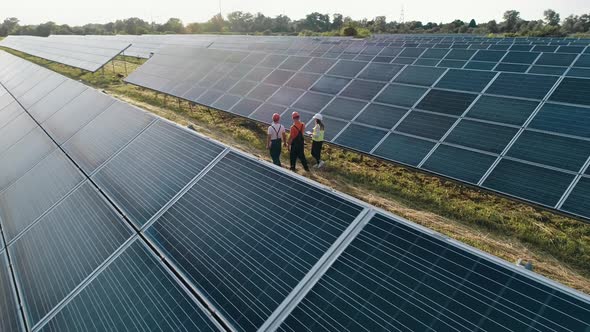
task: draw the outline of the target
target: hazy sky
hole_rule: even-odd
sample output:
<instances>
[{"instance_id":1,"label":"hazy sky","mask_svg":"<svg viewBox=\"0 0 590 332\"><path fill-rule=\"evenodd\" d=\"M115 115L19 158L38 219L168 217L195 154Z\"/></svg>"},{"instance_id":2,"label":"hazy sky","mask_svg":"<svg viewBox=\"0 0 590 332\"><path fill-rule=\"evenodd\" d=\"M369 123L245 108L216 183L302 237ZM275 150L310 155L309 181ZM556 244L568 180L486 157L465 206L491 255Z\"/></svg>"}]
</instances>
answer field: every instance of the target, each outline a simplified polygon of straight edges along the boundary
<instances>
[{"instance_id":1,"label":"hazy sky","mask_svg":"<svg viewBox=\"0 0 590 332\"><path fill-rule=\"evenodd\" d=\"M412 20L447 22L457 19L467 20L474 18L479 22L495 19L499 20L506 9L517 9L525 19L536 19L542 17L543 10L551 8L560 13L562 18L572 14L590 13L590 0L561 0L557 1L543 0L496 0L492 1L460 0L432 0L410 1L386 0L292 0L288 1L272 0L221 0L221 9L224 14L237 10L262 13L272 16L284 13L294 19L298 19L311 12L332 13L338 12L356 19L386 15L388 20L399 19L402 6L405 8L405 21ZM117 19L136 16L146 20L164 21L170 17L180 17L185 23L206 21L219 11L219 0L44 0L0 0L0 18L17 16L23 24L33 24L49 21L74 25L89 23L103 23Z\"/></svg>"}]
</instances>

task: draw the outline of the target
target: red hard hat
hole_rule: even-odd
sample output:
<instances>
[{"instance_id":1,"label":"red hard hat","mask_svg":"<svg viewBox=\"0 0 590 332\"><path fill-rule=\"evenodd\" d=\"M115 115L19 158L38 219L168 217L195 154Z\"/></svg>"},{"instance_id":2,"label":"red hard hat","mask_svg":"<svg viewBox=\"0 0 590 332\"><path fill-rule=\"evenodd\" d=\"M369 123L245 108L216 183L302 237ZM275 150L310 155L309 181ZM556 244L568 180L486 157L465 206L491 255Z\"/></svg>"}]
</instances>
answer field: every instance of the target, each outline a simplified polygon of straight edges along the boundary
<instances>
[{"instance_id":1,"label":"red hard hat","mask_svg":"<svg viewBox=\"0 0 590 332\"><path fill-rule=\"evenodd\" d=\"M280 118L280 115L278 113L274 113L272 117L273 122L279 122Z\"/></svg>"},{"instance_id":2,"label":"red hard hat","mask_svg":"<svg viewBox=\"0 0 590 332\"><path fill-rule=\"evenodd\" d=\"M292 119L296 119L301 117L300 116L298 112L293 112L292 115Z\"/></svg>"}]
</instances>

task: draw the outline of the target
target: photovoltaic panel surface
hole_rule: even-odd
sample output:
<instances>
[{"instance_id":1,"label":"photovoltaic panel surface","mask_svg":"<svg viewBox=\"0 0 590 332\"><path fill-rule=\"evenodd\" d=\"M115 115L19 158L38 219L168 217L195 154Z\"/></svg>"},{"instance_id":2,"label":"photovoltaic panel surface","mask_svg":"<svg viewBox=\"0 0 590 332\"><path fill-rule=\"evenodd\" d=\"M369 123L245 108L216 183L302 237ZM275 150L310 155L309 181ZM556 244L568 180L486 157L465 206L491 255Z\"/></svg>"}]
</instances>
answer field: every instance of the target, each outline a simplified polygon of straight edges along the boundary
<instances>
[{"instance_id":1,"label":"photovoltaic panel surface","mask_svg":"<svg viewBox=\"0 0 590 332\"><path fill-rule=\"evenodd\" d=\"M131 331L220 331L208 315L166 269L140 240L136 240L119 255L56 313L39 331L116 331L120 330Z\"/></svg>"},{"instance_id":2,"label":"photovoltaic panel surface","mask_svg":"<svg viewBox=\"0 0 590 332\"><path fill-rule=\"evenodd\" d=\"M381 212L370 206L247 156L159 119L154 121L136 109L118 107L104 111L81 127L73 137L103 132L118 132L118 119L130 124L128 132L113 135L113 144L103 150L88 143L88 155L83 148L68 150L60 170L87 160L81 182L62 196L11 241L8 251L19 285L29 284L20 294L36 304L22 307L25 317L47 313L32 330L206 330L220 327L210 322L195 296L208 305L208 311L223 321L244 330L273 330L305 296L330 267L355 239L361 239L373 214ZM486 270L487 284L506 286L491 291L494 301L486 301L491 321L471 322L483 325L515 318L532 330L554 330L564 321L567 328L577 330L576 322L586 323L588 297L513 267L455 242L456 255L449 256L448 249L429 250L448 258L447 264L438 272L456 273L449 266L464 265L461 258L475 253L479 262L489 262L489 269L508 269L516 281L509 282ZM457 173L458 166L448 170L451 175L472 176L485 168L478 168L486 158L496 160L496 154L453 144L388 131L383 140L392 144L378 153L394 155L407 162L417 164L430 154L423 166L438 172L455 162L467 166L464 173ZM129 166L148 176L136 178L137 184L125 179L135 196L144 188L157 188L157 206L146 207L140 199L130 204L127 193L110 201L118 189L108 182L87 182L90 168L97 174L133 146L140 147L140 154L153 157L142 165L123 163L111 170L123 172ZM432 312L431 301L445 307L443 314L452 313L452 323L441 314L431 322L436 331L450 324L467 325L455 316L471 314L463 304L456 310L453 301L437 296L453 291L446 288L434 293L418 287L412 295L427 294L429 298L403 305L404 314L410 306L419 313ZM148 162L162 163L180 160L191 173L187 185L177 184L165 187L144 167ZM113 205L137 208L137 215L152 214L139 236L152 242L146 247L142 239L128 240L129 225L138 228L144 224L124 220ZM11 186L21 183L22 191L34 197L55 188L68 179L60 175L53 181L39 181L32 185L22 185L26 178L36 178L34 167ZM587 190L586 177L570 171L574 184L568 199L562 198L560 203L572 213L571 205L582 207ZM410 109L406 113L399 108L393 113L400 123L405 115L414 113L449 118L448 125L469 134L471 127L459 126L466 118ZM440 236L412 225L398 217L379 215L390 224L416 231L415 238L426 238L450 244ZM395 233L404 239L394 252L406 259L424 241ZM550 310L531 327L523 317L539 312L541 302L547 308L566 307L566 319ZM457 284L476 283L471 276L458 273L451 278ZM337 121L350 125L340 127L342 132L356 132L357 125L327 117L330 126ZM524 296L542 289L549 295L544 302ZM499 162L510 161L530 167L537 164L505 155ZM381 262L384 256L370 250L366 262ZM454 301L471 302L460 297L468 289L464 286L452 294ZM391 106L376 104L377 114L391 112ZM0 55L0 83L3 83L3 61L15 58ZM441 266L441 260L426 254L419 256ZM429 276L421 272L424 285L437 284ZM161 152L162 147L152 142L183 148ZM528 159L543 158L544 152L518 157ZM517 134L528 145L528 129ZM554 186L548 183L544 191L549 199ZM37 86L53 76L39 75ZM52 299L63 296L65 300L53 307ZM550 150L561 142L561 138L543 148ZM393 250L386 240L378 240L386 249ZM378 318L385 321L390 314L379 312ZM27 252L29 259L11 259ZM342 291L357 292L354 287L338 288ZM56 261L49 266L35 261ZM526 309L517 315L512 308ZM53 241L61 236L71 241ZM396 275L395 282L408 281ZM356 135L339 135L347 140ZM12 66L20 67L17 61L10 61ZM60 268L72 264L75 268ZM529 176L518 180L529 181Z\"/></svg>"},{"instance_id":3,"label":"photovoltaic panel surface","mask_svg":"<svg viewBox=\"0 0 590 332\"><path fill-rule=\"evenodd\" d=\"M238 331L253 331L261 327L264 322L360 213L364 208L319 188L305 184L271 168L231 152L223 158L203 177L146 230L147 236L188 278Z\"/></svg>"},{"instance_id":4,"label":"photovoltaic panel surface","mask_svg":"<svg viewBox=\"0 0 590 332\"><path fill-rule=\"evenodd\" d=\"M281 325L279 331L340 331L344 330L389 331L447 330L460 331L513 331L518 330L541 331L585 331L590 323L590 305L579 299L572 298L560 291L553 290L545 284L527 278L513 268L501 265L474 252L465 251L462 247L378 214L370 221Z\"/></svg>"},{"instance_id":5,"label":"photovoltaic panel surface","mask_svg":"<svg viewBox=\"0 0 590 332\"><path fill-rule=\"evenodd\" d=\"M73 164L71 164L66 155L60 150L55 150L3 192L0 196L0 213L3 229L7 242L11 241L50 208L62 199L72 190L83 181L84 177Z\"/></svg>"},{"instance_id":6,"label":"photovoltaic panel surface","mask_svg":"<svg viewBox=\"0 0 590 332\"><path fill-rule=\"evenodd\" d=\"M25 36L9 36L0 41L0 46L9 48L45 59L93 72L95 72L125 50L130 44L122 41L110 40L103 41L81 38L57 39L41 37Z\"/></svg>"},{"instance_id":7,"label":"photovoltaic panel surface","mask_svg":"<svg viewBox=\"0 0 590 332\"><path fill-rule=\"evenodd\" d=\"M16 293L14 289L14 284L10 274L9 264L5 250L0 249L0 327L2 331L24 331L16 297Z\"/></svg>"},{"instance_id":8,"label":"photovoltaic panel surface","mask_svg":"<svg viewBox=\"0 0 590 332\"><path fill-rule=\"evenodd\" d=\"M24 304L27 308L29 322L31 326L35 325L111 255L132 235L132 231L90 183L86 182L44 216L30 230L8 247L15 270L16 277L19 282Z\"/></svg>"},{"instance_id":9,"label":"photovoltaic panel surface","mask_svg":"<svg viewBox=\"0 0 590 332\"><path fill-rule=\"evenodd\" d=\"M219 145L195 136L165 122L157 122L131 143L94 174L93 179L139 228L141 227L217 156L224 149Z\"/></svg>"},{"instance_id":10,"label":"photovoltaic panel surface","mask_svg":"<svg viewBox=\"0 0 590 332\"><path fill-rule=\"evenodd\" d=\"M292 111L298 111L308 126L312 126L311 117L317 112L324 116L328 141L344 147L413 166L445 176L477 185L485 183L490 175L497 176L495 169L508 154L515 141L522 147L519 139L524 129L548 131L548 134L576 139L589 137L585 125L590 109L583 92L587 79L567 77L567 66L555 61L580 57L578 53L553 53L558 49L535 52L517 47L509 51L456 49L423 53L428 48L412 47L391 48L368 44L342 44L339 55L371 53L377 48L379 54L391 53L393 58L405 55L404 59L435 57L449 61L478 61L511 66L527 66L521 73L499 72L488 69L448 69L422 65L376 62L377 57L368 60L360 57L328 56L329 52L305 57L256 51L242 52L219 49L173 48L153 57L126 79L130 83L146 87L197 103L267 123L274 112L288 118ZM505 187L502 193L556 209L575 183L567 172L581 172L555 154L533 151L526 155L542 154L543 158L513 157L519 161L532 163L548 173L556 172L555 195L562 194L558 199L545 200L525 193L530 185L519 181L513 186ZM529 73L529 67L534 65L565 68L562 76ZM585 149L577 149L574 153L578 165L590 156ZM457 159L437 151L438 146L445 142L456 148L445 147L445 152L456 151ZM455 162L461 159L472 155L478 162L471 165ZM308 63L291 67L284 64L303 62L304 57ZM427 161L431 157L438 158L436 163ZM538 149L529 143L528 149ZM421 150L431 145L429 152ZM331 49L335 51L339 45L333 45ZM418 144L414 151L410 144ZM407 146L399 146L403 140ZM408 136L402 140L399 135Z\"/></svg>"}]
</instances>

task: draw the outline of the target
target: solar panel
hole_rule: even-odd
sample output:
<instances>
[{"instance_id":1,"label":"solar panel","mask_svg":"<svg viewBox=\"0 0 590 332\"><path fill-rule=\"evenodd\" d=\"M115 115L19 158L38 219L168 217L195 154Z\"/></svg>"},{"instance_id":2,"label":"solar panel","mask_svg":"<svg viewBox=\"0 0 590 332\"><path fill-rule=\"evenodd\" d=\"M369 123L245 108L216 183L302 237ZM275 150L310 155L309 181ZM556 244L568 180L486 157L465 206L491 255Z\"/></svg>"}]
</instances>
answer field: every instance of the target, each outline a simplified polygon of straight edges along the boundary
<instances>
[{"instance_id":1,"label":"solar panel","mask_svg":"<svg viewBox=\"0 0 590 332\"><path fill-rule=\"evenodd\" d=\"M321 330L326 331L359 330L386 330L391 331L418 330L499 331L503 330L572 331L583 331L590 323L589 317L590 306L579 299L572 298L560 290L553 290L544 283L529 279L511 267L497 263L445 240L378 214L371 220L279 327L279 331Z\"/></svg>"},{"instance_id":2,"label":"solar panel","mask_svg":"<svg viewBox=\"0 0 590 332\"><path fill-rule=\"evenodd\" d=\"M131 230L90 183L86 182L45 215L30 229L8 247L15 270L15 274L19 283L24 305L28 314L27 320L31 326L34 326L110 256L133 234Z\"/></svg>"},{"instance_id":3,"label":"solar panel","mask_svg":"<svg viewBox=\"0 0 590 332\"><path fill-rule=\"evenodd\" d=\"M576 331L587 322L590 298L466 247L393 216L383 214L373 207L156 118L115 100L107 110L91 111L81 122L79 113L63 131L50 132L52 139L68 139L58 150L30 149L37 157L21 162L32 166L0 192L0 218L15 279L0 268L0 292L13 292L11 284L17 283L23 306L8 296L0 298L1 327L20 324L20 309L31 330L217 330L219 322L237 330L272 330L287 319L281 328L288 329L297 312L349 253L364 254L369 265L392 272L381 260L390 258L368 246L355 244L366 240L366 234L378 221L400 228L390 232L388 226L373 233L381 247L404 261L394 268L407 267L409 257L414 265L430 261L431 273L425 275L423 266L402 270L418 277L418 285L401 273L387 275L403 289L412 289L411 296L390 287L378 293L401 297L406 303L360 298L368 304L353 307L351 314L340 315L340 301L329 301L337 309L303 310L304 315L320 315L321 319L342 318L341 323L352 319L351 327L368 312L380 320L428 323L436 330L451 326L494 330L498 322L511 325L511 319L520 320L519 327L543 330L563 326ZM505 124L468 118L469 107L459 116L413 109L429 91L454 92L481 100L484 95L424 87L412 106L403 107L312 92L331 100L348 100L364 106L353 122L338 118L338 106L325 118L331 140L444 175L544 204L557 206L570 213L584 215L588 187L587 162L576 172L536 163L552 152L572 166L581 163L579 156L560 150L573 136L508 123L521 121L524 115L509 117ZM27 62L0 52L0 84L13 73L4 67L24 68ZM521 154L531 142L529 133L555 136L551 143L532 154ZM14 87L26 85L30 92L50 79L58 87L66 83L39 72L34 84L16 81ZM42 143L40 128L36 127L8 150L29 141ZM525 126L544 109L523 104L521 113L531 112L524 122ZM497 133L470 148L473 131ZM32 117L49 119L66 105L45 112L39 107ZM373 311L371 305L400 306L396 311ZM336 289L356 295L359 289L350 283ZM517 130L513 140L498 154L506 136ZM346 278L366 277L353 266ZM63 90L70 100L94 90L87 87L74 96ZM262 103L253 114L273 104L242 98L238 100ZM310 98L306 104L317 108L323 100ZM462 286L455 290L438 282L445 276L444 282ZM388 117L380 125L370 123L379 117ZM575 151L585 150L583 144L571 144ZM95 90L97 101L106 97ZM465 296L465 292L486 297ZM405 314L410 307L416 314ZM395 84L407 89L415 86ZM431 308L434 302L441 310Z\"/></svg>"},{"instance_id":4,"label":"solar panel","mask_svg":"<svg viewBox=\"0 0 590 332\"><path fill-rule=\"evenodd\" d=\"M287 56L270 52L236 52L221 50L171 48L167 54L190 54L191 58L155 56L127 78L128 82L174 95L175 91L152 83L152 72L158 70L157 77L165 77L171 81L188 82L187 90L199 92L175 96L267 123L274 112L285 115L297 109L306 123L316 113L322 113L327 121L328 140L341 146L406 164L413 164L421 168L435 152L434 147L424 154L417 148L415 156L408 156L412 149L393 150L399 142L410 140L392 134L412 135L420 146L445 143L457 146L457 153L469 154L463 150L473 149L474 157L491 153L496 158L488 170L472 173L482 175L479 179L470 178L469 182L482 185L521 134L518 127L528 126L558 134L586 137L583 112L572 113L564 118L548 118L551 104L546 102L566 103L584 110L589 105L583 92L587 79L554 76L569 72L568 66L581 56L574 53L530 52L531 46L510 48L507 52L501 50L455 48L432 51L411 46L374 48L368 44L363 47L343 41L341 46L335 45L330 53L349 54L363 54L363 49L368 49L367 53L413 60L417 57L433 60L444 56L438 66L456 66L450 62L464 62L490 64L485 70L453 69L401 64L362 61L316 57ZM199 77L212 77L219 83L203 85L203 80L193 80L190 65L179 72L179 64L199 59ZM233 70L220 72L213 68L236 68L243 65L244 59L257 59L249 62L248 69L239 73ZM441 166L436 172L457 179L456 173L463 171ZM561 164L544 159L540 167L558 167L558 172L569 170ZM585 150L577 150L581 161L589 157ZM501 67L518 73L493 72ZM262 69L266 71L254 77L249 75ZM569 121L570 116L580 118L579 122ZM296 67L284 66L292 60ZM538 70L552 75L536 74ZM559 158L548 153L548 158ZM458 121L464 118L471 121Z\"/></svg>"},{"instance_id":5,"label":"solar panel","mask_svg":"<svg viewBox=\"0 0 590 332\"><path fill-rule=\"evenodd\" d=\"M19 141L5 151L4 153L0 154L0 192L2 192L55 149L55 145L44 133L41 128L37 127L30 132ZM22 151L27 151L27 153L22 153Z\"/></svg>"},{"instance_id":6,"label":"solar panel","mask_svg":"<svg viewBox=\"0 0 590 332\"><path fill-rule=\"evenodd\" d=\"M119 207L138 227L142 226L217 156L224 149L220 146L185 132L174 126L163 122L158 122L151 126L93 175L93 179Z\"/></svg>"},{"instance_id":7,"label":"solar panel","mask_svg":"<svg viewBox=\"0 0 590 332\"><path fill-rule=\"evenodd\" d=\"M327 192L301 182L271 168L231 152L221 160L144 232L154 243L188 278L237 330L253 330L259 328L327 250L362 211L362 207ZM181 237L175 234L186 234Z\"/></svg>"},{"instance_id":8,"label":"solar panel","mask_svg":"<svg viewBox=\"0 0 590 332\"><path fill-rule=\"evenodd\" d=\"M65 154L59 150L55 150L41 161L4 191L0 196L0 214L7 243L11 241L30 226L50 208L58 202L83 181L83 176L70 162Z\"/></svg>"},{"instance_id":9,"label":"solar panel","mask_svg":"<svg viewBox=\"0 0 590 332\"><path fill-rule=\"evenodd\" d=\"M93 72L98 70L118 55L122 53L130 44L125 42L114 40L104 40L104 41L80 37L64 39L58 38L50 38L27 36L9 36L0 41L0 46L9 48L35 56L74 67Z\"/></svg>"},{"instance_id":10,"label":"solar panel","mask_svg":"<svg viewBox=\"0 0 590 332\"><path fill-rule=\"evenodd\" d=\"M38 331L62 331L83 330L109 331L122 330L161 331L218 331L219 327L209 317L204 311L158 260L140 241L136 240L111 262L77 294L60 308Z\"/></svg>"},{"instance_id":11,"label":"solar panel","mask_svg":"<svg viewBox=\"0 0 590 332\"><path fill-rule=\"evenodd\" d=\"M91 174L108 160L112 156L130 142L153 122L154 118L145 113L140 111L125 103L119 102L115 102L99 115L91 122L80 130L62 146L64 149L72 158L87 174ZM108 134L104 134L104 128L110 128Z\"/></svg>"},{"instance_id":12,"label":"solar panel","mask_svg":"<svg viewBox=\"0 0 590 332\"><path fill-rule=\"evenodd\" d=\"M24 331L22 320L20 316L16 294L10 274L9 265L6 252L2 249L0 253L0 328L4 331Z\"/></svg>"}]
</instances>

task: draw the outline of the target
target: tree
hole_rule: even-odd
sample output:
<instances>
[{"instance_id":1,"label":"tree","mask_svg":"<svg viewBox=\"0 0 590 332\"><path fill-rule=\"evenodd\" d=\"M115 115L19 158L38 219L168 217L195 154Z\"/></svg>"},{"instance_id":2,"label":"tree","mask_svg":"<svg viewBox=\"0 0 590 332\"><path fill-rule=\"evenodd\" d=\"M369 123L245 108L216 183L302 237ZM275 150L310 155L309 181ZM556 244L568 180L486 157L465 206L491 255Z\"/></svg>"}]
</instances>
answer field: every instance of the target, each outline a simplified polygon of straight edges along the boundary
<instances>
[{"instance_id":1,"label":"tree","mask_svg":"<svg viewBox=\"0 0 590 332\"><path fill-rule=\"evenodd\" d=\"M551 9L548 9L544 11L544 15L545 21L549 26L558 26L560 22L560 14Z\"/></svg>"},{"instance_id":2,"label":"tree","mask_svg":"<svg viewBox=\"0 0 590 332\"><path fill-rule=\"evenodd\" d=\"M163 26L162 24L161 31L164 32L171 32L179 34L185 33L184 29L185 30L184 26L181 20L177 18L170 18Z\"/></svg>"},{"instance_id":3,"label":"tree","mask_svg":"<svg viewBox=\"0 0 590 332\"><path fill-rule=\"evenodd\" d=\"M307 15L303 22L303 28L315 32L325 32L330 30L331 28L330 16L326 14L322 14L315 12Z\"/></svg>"},{"instance_id":4,"label":"tree","mask_svg":"<svg viewBox=\"0 0 590 332\"><path fill-rule=\"evenodd\" d=\"M17 29L19 24L19 20L14 17L10 17L12 18L6 18L0 26L0 36L6 36L10 34L15 33Z\"/></svg>"},{"instance_id":5,"label":"tree","mask_svg":"<svg viewBox=\"0 0 590 332\"><path fill-rule=\"evenodd\" d=\"M372 32L379 33L387 32L386 31L387 22L385 16L377 16L374 21L372 27Z\"/></svg>"},{"instance_id":6,"label":"tree","mask_svg":"<svg viewBox=\"0 0 590 332\"><path fill-rule=\"evenodd\" d=\"M39 36L46 37L54 33L56 29L56 25L54 22L48 21L50 22L43 23L38 25L35 30L35 35Z\"/></svg>"},{"instance_id":7,"label":"tree","mask_svg":"<svg viewBox=\"0 0 590 332\"><path fill-rule=\"evenodd\" d=\"M202 32L202 29L201 24L197 23L188 23L186 27L186 32L190 34L198 34Z\"/></svg>"},{"instance_id":8,"label":"tree","mask_svg":"<svg viewBox=\"0 0 590 332\"><path fill-rule=\"evenodd\" d=\"M289 32L291 28L290 26L291 22L291 19L287 16L283 15L279 15L273 20L273 24L272 31L275 32Z\"/></svg>"},{"instance_id":9,"label":"tree","mask_svg":"<svg viewBox=\"0 0 590 332\"><path fill-rule=\"evenodd\" d=\"M504 30L507 32L516 32L517 30L518 24L522 21L520 17L520 12L519 12L515 10L508 10L503 14L504 22L503 21L504 26Z\"/></svg>"},{"instance_id":10,"label":"tree","mask_svg":"<svg viewBox=\"0 0 590 332\"><path fill-rule=\"evenodd\" d=\"M213 16L209 21L204 24L203 25L203 31L208 32L221 32L223 31L226 24L221 14L216 14L218 15Z\"/></svg>"},{"instance_id":11,"label":"tree","mask_svg":"<svg viewBox=\"0 0 590 332\"><path fill-rule=\"evenodd\" d=\"M244 13L240 11L235 11L228 14L227 19L230 31L237 32L252 32L253 20L253 15L249 13Z\"/></svg>"},{"instance_id":12,"label":"tree","mask_svg":"<svg viewBox=\"0 0 590 332\"><path fill-rule=\"evenodd\" d=\"M471 28L476 28L477 26L477 24L475 20L474 19L470 19L472 20L470 21L468 27Z\"/></svg>"},{"instance_id":13,"label":"tree","mask_svg":"<svg viewBox=\"0 0 590 332\"><path fill-rule=\"evenodd\" d=\"M356 36L358 35L358 31L357 30L354 26L350 25L343 29L342 34L345 36Z\"/></svg>"},{"instance_id":14,"label":"tree","mask_svg":"<svg viewBox=\"0 0 590 332\"><path fill-rule=\"evenodd\" d=\"M272 28L272 23L273 25L272 19L259 12L254 16L253 21L253 25L252 30L255 32L262 32L268 30L269 32Z\"/></svg>"},{"instance_id":15,"label":"tree","mask_svg":"<svg viewBox=\"0 0 590 332\"><path fill-rule=\"evenodd\" d=\"M498 33L499 31L498 25L496 21L494 20L492 20L487 23L487 29L489 33Z\"/></svg>"},{"instance_id":16,"label":"tree","mask_svg":"<svg viewBox=\"0 0 590 332\"><path fill-rule=\"evenodd\" d=\"M344 24L344 22L343 15L341 14L335 13L337 14L333 14L332 25L332 30L340 30Z\"/></svg>"}]
</instances>

